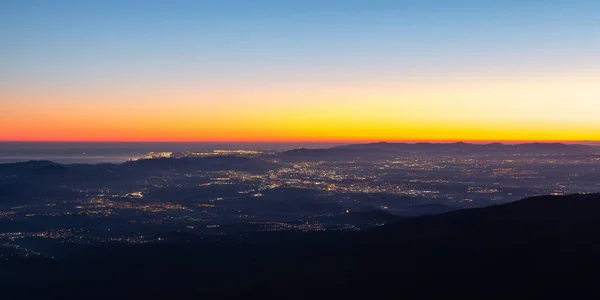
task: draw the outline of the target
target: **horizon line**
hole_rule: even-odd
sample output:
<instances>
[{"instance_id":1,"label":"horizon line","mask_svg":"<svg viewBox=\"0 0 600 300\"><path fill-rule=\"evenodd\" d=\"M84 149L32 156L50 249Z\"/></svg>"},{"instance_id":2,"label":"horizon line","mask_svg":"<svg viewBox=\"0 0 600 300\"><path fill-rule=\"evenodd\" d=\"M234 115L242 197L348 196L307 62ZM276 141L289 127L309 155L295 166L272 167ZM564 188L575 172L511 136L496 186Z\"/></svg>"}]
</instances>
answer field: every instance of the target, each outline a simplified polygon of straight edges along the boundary
<instances>
[{"instance_id":1,"label":"horizon line","mask_svg":"<svg viewBox=\"0 0 600 300\"><path fill-rule=\"evenodd\" d=\"M296 143L327 144L342 144L353 143L357 144L378 143L467 143L479 144L500 143L587 143L600 143L600 140L511 140L497 140L493 139L487 140L464 140L456 139L440 140L432 139L412 140L407 140L0 140L0 143L174 143L225 143L229 144L238 143L275 143L273 144Z\"/></svg>"}]
</instances>

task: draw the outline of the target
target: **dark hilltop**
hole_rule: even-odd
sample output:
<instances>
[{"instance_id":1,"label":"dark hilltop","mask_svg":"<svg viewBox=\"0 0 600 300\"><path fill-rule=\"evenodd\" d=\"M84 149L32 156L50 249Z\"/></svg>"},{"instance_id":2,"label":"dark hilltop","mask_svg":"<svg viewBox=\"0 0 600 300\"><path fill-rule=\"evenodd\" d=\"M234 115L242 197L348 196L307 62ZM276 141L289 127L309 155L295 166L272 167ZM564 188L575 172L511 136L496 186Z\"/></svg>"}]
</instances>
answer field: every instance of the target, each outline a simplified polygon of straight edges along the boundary
<instances>
[{"instance_id":1,"label":"dark hilltop","mask_svg":"<svg viewBox=\"0 0 600 300\"><path fill-rule=\"evenodd\" d=\"M393 298L443 296L480 297L494 298L513 297L538 298L569 289L594 293L594 286L600 272L600 239L597 233L600 228L600 194L577 194L566 196L538 196L507 204L474 209L466 209L433 216L410 218L364 232L346 233L282 233L264 234L248 237L233 236L207 239L187 234L164 235L166 242L132 246L106 246L74 248L72 256L62 260L30 260L2 262L2 283L4 295L43 296L47 299L144 299L148 297L219 299L259 298L265 299L359 299L378 297Z\"/></svg>"}]
</instances>

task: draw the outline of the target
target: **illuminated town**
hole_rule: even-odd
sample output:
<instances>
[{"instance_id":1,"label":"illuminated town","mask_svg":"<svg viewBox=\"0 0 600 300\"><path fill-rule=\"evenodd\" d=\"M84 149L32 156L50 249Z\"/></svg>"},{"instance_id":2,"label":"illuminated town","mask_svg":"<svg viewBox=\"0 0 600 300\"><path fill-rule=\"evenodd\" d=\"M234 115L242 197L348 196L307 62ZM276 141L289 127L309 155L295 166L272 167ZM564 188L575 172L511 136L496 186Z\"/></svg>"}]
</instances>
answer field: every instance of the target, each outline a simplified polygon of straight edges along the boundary
<instances>
[{"instance_id":1,"label":"illuminated town","mask_svg":"<svg viewBox=\"0 0 600 300\"><path fill-rule=\"evenodd\" d=\"M478 207L504 203L530 196L548 194L561 195L579 192L594 192L600 190L600 184L594 177L600 169L600 155L550 155L546 154L454 155L403 154L381 159L291 159L283 153L268 151L230 150L213 150L202 152L170 153L149 153L146 158L109 166L106 171L99 165L89 165L90 179L60 180L60 175L51 175L59 180L42 195L31 194L17 205L3 205L0 214L2 225L0 244L4 247L14 248L24 255L38 255L36 243L46 240L62 243L100 243L109 242L144 243L162 240L160 232L192 232L208 236L267 231L358 231L392 222L401 217L435 214L463 208ZM3 170L4 182L34 181L40 170L34 174L16 175ZM64 168L59 164L46 163L41 168ZM101 177L96 172L106 172ZM117 172L120 177L110 177Z\"/></svg>"}]
</instances>

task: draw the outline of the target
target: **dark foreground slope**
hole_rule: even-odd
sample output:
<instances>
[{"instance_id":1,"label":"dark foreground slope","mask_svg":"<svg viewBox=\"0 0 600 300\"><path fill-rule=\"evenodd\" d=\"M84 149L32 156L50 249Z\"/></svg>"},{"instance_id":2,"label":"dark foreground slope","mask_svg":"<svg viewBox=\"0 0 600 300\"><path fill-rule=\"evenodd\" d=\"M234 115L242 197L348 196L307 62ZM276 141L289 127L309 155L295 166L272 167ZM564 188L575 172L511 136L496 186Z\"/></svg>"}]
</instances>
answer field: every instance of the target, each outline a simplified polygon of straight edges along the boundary
<instances>
[{"instance_id":1,"label":"dark foreground slope","mask_svg":"<svg viewBox=\"0 0 600 300\"><path fill-rule=\"evenodd\" d=\"M176 299L371 299L375 298L472 297L498 298L515 297L538 298L563 292L570 296L584 292L598 294L595 288L600 272L600 195L591 195L547 196L530 198L504 205L457 211L435 216L407 219L395 224L360 233L329 233L317 234L283 233L228 237L210 240L188 235L164 236L169 242L130 247L118 246L74 249L70 259L63 261L43 261L7 262L2 265L4 295L18 295L20 299L37 296L46 299L153 299L157 298Z\"/></svg>"}]
</instances>

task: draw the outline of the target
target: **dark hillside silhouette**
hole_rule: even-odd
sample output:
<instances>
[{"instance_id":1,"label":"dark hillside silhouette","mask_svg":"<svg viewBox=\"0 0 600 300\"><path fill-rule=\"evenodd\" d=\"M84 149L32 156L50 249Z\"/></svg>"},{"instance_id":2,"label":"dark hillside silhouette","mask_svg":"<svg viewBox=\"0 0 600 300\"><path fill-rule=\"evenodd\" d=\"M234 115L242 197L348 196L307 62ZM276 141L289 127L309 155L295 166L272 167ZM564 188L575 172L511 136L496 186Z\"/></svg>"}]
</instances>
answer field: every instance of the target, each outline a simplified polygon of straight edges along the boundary
<instances>
[{"instance_id":1,"label":"dark hillside silhouette","mask_svg":"<svg viewBox=\"0 0 600 300\"><path fill-rule=\"evenodd\" d=\"M593 292L600 265L600 194L562 196L539 196L507 204L475 209L460 210L435 216L411 218L365 232L286 233L254 234L207 239L189 234L164 234L167 242L135 246L74 247L69 259L53 261L2 262L5 290L24 295L60 295L66 299L81 297L103 299L142 299L148 297L162 297L216 299L247 297L266 299L348 299L450 296L499 298L506 297L538 297L552 294L561 289L576 289Z\"/></svg>"}]
</instances>

